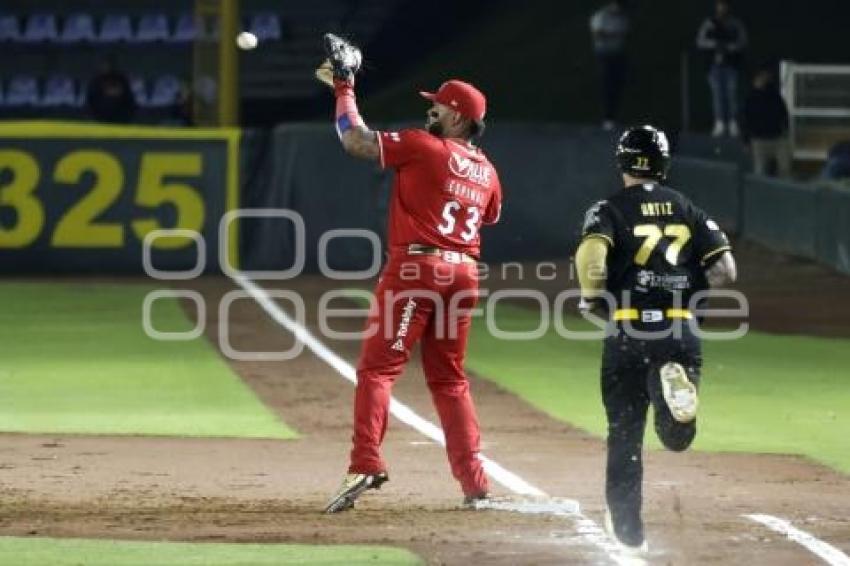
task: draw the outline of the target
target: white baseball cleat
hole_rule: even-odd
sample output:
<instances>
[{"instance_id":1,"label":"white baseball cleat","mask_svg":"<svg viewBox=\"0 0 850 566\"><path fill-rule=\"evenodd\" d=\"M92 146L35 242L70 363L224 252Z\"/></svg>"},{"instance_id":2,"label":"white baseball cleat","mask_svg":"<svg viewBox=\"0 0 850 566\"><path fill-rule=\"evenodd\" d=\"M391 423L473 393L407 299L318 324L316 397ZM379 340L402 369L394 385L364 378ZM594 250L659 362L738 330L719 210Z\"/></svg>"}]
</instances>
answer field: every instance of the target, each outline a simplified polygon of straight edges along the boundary
<instances>
[{"instance_id":1,"label":"white baseball cleat","mask_svg":"<svg viewBox=\"0 0 850 566\"><path fill-rule=\"evenodd\" d=\"M604 523L604 527L609 536L616 544L622 553L631 556L637 557L646 555L649 551L647 542L645 539L638 545L628 544L622 541L617 535L614 529L612 517L609 509L606 508Z\"/></svg>"},{"instance_id":2,"label":"white baseball cleat","mask_svg":"<svg viewBox=\"0 0 850 566\"><path fill-rule=\"evenodd\" d=\"M726 130L725 123L719 120L715 122L714 127L712 131L712 137L720 137L726 134Z\"/></svg>"},{"instance_id":3,"label":"white baseball cleat","mask_svg":"<svg viewBox=\"0 0 850 566\"><path fill-rule=\"evenodd\" d=\"M736 120L730 120L728 127L728 132L731 137L739 137L740 131L738 124Z\"/></svg>"},{"instance_id":4,"label":"white baseball cleat","mask_svg":"<svg viewBox=\"0 0 850 566\"><path fill-rule=\"evenodd\" d=\"M674 419L681 423L688 423L694 420L697 413L698 403L697 388L688 378L687 373L681 364L674 362L668 362L661 367L659 372L663 395Z\"/></svg>"}]
</instances>

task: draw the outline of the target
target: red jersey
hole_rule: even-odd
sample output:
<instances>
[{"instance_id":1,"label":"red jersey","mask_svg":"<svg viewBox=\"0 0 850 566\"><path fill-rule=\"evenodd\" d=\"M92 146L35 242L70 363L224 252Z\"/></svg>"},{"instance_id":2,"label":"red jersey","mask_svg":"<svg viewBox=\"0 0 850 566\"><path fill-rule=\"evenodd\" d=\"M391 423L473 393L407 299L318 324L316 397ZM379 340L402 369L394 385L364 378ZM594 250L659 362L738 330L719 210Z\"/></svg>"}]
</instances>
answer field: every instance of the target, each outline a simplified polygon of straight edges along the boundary
<instances>
[{"instance_id":1,"label":"red jersey","mask_svg":"<svg viewBox=\"0 0 850 566\"><path fill-rule=\"evenodd\" d=\"M446 139L435 136L422 129L407 129L397 132L378 132L381 167L396 169L391 198L388 226L389 250L406 249L409 244L416 243L464 253L476 258L480 255L479 230L482 224L491 224L498 221L501 207L501 188L497 172L480 149L458 139Z\"/></svg>"}]
</instances>

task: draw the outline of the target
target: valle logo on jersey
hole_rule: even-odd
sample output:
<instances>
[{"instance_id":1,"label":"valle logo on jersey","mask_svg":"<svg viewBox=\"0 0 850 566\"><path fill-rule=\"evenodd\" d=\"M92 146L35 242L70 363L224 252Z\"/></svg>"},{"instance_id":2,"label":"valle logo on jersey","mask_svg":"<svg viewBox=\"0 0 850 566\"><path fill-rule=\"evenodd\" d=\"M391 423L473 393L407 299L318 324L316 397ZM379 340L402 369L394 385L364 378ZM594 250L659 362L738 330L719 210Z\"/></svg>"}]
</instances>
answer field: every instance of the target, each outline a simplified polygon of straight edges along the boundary
<instances>
[{"instance_id":1,"label":"valle logo on jersey","mask_svg":"<svg viewBox=\"0 0 850 566\"><path fill-rule=\"evenodd\" d=\"M463 179L467 179L472 182L485 187L489 187L491 176L491 167L486 163L478 162L468 157L464 156L452 151L449 160L449 168L452 174Z\"/></svg>"}]
</instances>

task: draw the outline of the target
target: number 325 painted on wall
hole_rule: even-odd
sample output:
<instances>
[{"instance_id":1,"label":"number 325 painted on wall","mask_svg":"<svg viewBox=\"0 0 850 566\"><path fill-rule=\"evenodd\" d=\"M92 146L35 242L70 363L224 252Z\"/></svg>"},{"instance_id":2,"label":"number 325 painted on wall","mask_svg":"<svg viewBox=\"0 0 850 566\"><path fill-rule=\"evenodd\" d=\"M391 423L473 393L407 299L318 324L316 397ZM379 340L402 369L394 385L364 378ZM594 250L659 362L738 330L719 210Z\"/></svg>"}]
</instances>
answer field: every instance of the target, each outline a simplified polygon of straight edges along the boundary
<instances>
[{"instance_id":1,"label":"number 325 painted on wall","mask_svg":"<svg viewBox=\"0 0 850 566\"><path fill-rule=\"evenodd\" d=\"M120 162L112 154L97 150L78 150L66 154L55 163L52 179L56 185L80 185L87 173L93 174L94 181L89 191L60 216L50 238L50 246L60 248L117 248L125 245L126 227L123 223L97 220L120 196L125 183L125 172ZM129 222L133 234L141 241L151 231L163 228L187 229L200 232L204 223L205 211L204 202L198 191L188 184L166 179L166 177L199 177L203 168L202 154L193 152L145 152L141 156L134 202L138 208L156 209L165 204L171 204L176 212L175 226L162 226L157 217L135 218ZM36 193L41 174L38 162L30 153L19 150L0 150L0 173L11 172L0 185L0 206L14 209L15 219L13 223L0 223L0 248L24 248L33 243L43 232L46 222L45 206ZM183 247L188 241L180 238L157 238L155 246L164 249Z\"/></svg>"}]
</instances>

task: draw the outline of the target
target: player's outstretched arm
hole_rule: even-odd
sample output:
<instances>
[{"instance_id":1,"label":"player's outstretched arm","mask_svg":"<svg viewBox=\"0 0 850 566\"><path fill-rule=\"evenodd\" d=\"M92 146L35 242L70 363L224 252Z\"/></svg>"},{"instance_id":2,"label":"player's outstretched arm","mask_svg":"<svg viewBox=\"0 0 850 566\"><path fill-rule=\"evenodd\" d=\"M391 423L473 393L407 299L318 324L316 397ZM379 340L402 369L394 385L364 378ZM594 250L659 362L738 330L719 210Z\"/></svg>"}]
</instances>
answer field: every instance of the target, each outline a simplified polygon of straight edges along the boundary
<instances>
[{"instance_id":1,"label":"player's outstretched arm","mask_svg":"<svg viewBox=\"0 0 850 566\"><path fill-rule=\"evenodd\" d=\"M706 279L711 287L722 287L735 282L737 278L737 266L731 251L725 251L716 262L712 264L709 268L705 270Z\"/></svg>"},{"instance_id":2,"label":"player's outstretched arm","mask_svg":"<svg viewBox=\"0 0 850 566\"><path fill-rule=\"evenodd\" d=\"M317 79L333 88L336 100L335 109L335 126L339 137L346 152L356 157L375 160L379 159L380 150L376 133L367 127L358 110L354 90L355 75L359 71L363 56L358 48L345 40L332 34L326 34L323 39L328 59L317 69L315 74Z\"/></svg>"}]
</instances>

